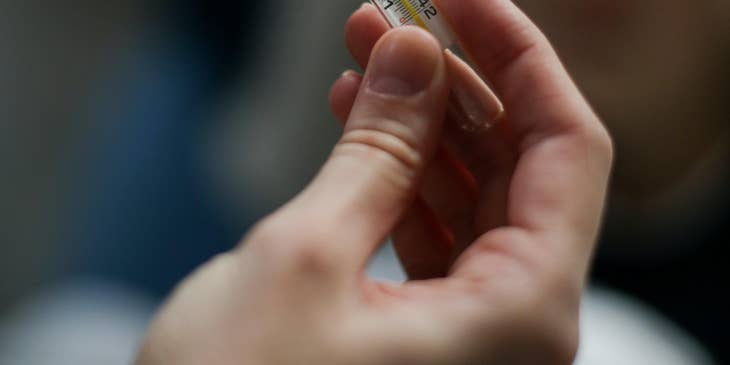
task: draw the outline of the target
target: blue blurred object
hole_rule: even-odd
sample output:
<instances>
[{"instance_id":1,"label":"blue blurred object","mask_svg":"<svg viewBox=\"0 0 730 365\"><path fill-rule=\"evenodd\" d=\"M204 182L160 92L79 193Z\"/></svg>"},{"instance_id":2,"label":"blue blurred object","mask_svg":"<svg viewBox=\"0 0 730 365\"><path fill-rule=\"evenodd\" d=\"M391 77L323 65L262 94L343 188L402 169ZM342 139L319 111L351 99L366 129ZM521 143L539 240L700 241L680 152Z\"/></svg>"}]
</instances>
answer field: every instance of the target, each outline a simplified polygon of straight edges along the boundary
<instances>
[{"instance_id":1,"label":"blue blurred object","mask_svg":"<svg viewBox=\"0 0 730 365\"><path fill-rule=\"evenodd\" d=\"M231 247L244 231L248 222L226 222L219 202L213 198L203 171L205 167L200 159L203 134L210 126L209 115L211 108L224 93L235 73L243 67L241 47L252 47L243 31L252 29L255 15L251 4L244 11L242 2L220 2L212 4L202 1L185 1L163 8L162 21L148 29L140 48L131 52L131 57L107 84L92 113L98 125L80 151L84 180L77 183L67 245L70 249L65 274L75 276L92 276L115 281L161 295L167 293L176 282L209 257Z\"/></svg>"}]
</instances>

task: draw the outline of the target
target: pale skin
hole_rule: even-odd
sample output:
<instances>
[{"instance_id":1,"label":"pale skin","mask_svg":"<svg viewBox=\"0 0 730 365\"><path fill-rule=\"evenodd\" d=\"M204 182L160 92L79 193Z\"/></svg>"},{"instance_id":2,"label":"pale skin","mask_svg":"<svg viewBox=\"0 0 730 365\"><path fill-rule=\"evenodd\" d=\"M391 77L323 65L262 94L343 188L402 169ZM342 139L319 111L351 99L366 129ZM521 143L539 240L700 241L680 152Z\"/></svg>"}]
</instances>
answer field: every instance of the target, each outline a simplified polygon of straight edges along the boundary
<instances>
[{"instance_id":1,"label":"pale skin","mask_svg":"<svg viewBox=\"0 0 730 365\"><path fill-rule=\"evenodd\" d=\"M434 38L421 29L407 28L389 31L375 9L366 5L353 14L346 25L346 42L355 59L367 69L363 77L349 71L335 82L330 98L331 109L345 126L343 135L317 177L292 201L256 225L237 248L210 261L181 284L154 320L138 357L139 365L179 364L570 364L577 348L579 303L600 223L612 160L611 140L599 120L571 81L545 37L515 5L505 0L442 0L439 4L474 61L504 103L508 115L497 128L477 135L458 132L445 117L450 81L442 51ZM368 259L390 233L411 280L401 285L373 282L364 272Z\"/></svg>"}]
</instances>

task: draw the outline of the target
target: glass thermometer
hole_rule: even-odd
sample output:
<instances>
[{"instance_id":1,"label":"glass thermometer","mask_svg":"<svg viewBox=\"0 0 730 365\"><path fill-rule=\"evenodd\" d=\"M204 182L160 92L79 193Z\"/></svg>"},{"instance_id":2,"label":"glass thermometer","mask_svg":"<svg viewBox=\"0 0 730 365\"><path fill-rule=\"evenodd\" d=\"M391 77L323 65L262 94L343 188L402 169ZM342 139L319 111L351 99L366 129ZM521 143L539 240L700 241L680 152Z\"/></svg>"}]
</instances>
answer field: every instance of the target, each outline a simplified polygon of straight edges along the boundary
<instances>
[{"instance_id":1,"label":"glass thermometer","mask_svg":"<svg viewBox=\"0 0 730 365\"><path fill-rule=\"evenodd\" d=\"M458 44L453 33L438 9L431 0L369 0L377 8L392 27L396 27L409 25L421 27L432 33L446 51L446 60L452 76L453 84L449 102L448 112L449 118L455 121L463 129L476 132L483 131L487 129L501 118L504 113L502 104L477 73L461 58L457 55L463 54L458 48Z\"/></svg>"}]
</instances>

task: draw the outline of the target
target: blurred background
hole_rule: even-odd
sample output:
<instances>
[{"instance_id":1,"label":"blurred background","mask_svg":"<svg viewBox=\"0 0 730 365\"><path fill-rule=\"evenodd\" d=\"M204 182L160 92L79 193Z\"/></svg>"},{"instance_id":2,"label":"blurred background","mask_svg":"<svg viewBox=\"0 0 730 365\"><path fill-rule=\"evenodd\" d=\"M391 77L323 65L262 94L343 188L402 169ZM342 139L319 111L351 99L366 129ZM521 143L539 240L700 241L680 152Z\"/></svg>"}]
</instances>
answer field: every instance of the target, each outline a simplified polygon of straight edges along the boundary
<instances>
[{"instance_id":1,"label":"blurred background","mask_svg":"<svg viewBox=\"0 0 730 365\"><path fill-rule=\"evenodd\" d=\"M0 0L0 315L0 364L129 364L137 342L158 303L180 279L211 256L234 246L251 224L298 192L314 174L338 137L339 128L328 113L327 94L330 84L344 69L354 66L342 44L342 26L358 0L318 3L283 0L262 2L183 0L78 0L68 3L34 0ZM585 305L580 364L730 364L724 328L729 325L728 268L730 145L730 3L726 0L522 0L516 1L549 35L574 77L613 134L617 145L617 162L606 225ZM386 248L373 263L373 274L395 280L403 278L391 251Z\"/></svg>"}]
</instances>

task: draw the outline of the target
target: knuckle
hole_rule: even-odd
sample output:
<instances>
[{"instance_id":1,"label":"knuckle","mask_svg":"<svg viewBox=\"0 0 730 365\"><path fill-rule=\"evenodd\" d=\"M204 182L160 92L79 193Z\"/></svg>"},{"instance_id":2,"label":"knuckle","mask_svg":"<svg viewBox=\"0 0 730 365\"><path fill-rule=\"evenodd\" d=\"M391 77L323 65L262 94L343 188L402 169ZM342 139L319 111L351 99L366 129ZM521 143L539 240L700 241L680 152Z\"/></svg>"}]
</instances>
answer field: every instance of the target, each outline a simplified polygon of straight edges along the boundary
<instances>
[{"instance_id":1,"label":"knuckle","mask_svg":"<svg viewBox=\"0 0 730 365\"><path fill-rule=\"evenodd\" d=\"M598 150L606 159L611 165L614 158L615 148L613 140L608 130L601 124L595 133L594 138L593 136L594 144Z\"/></svg>"},{"instance_id":2,"label":"knuckle","mask_svg":"<svg viewBox=\"0 0 730 365\"><path fill-rule=\"evenodd\" d=\"M392 162L401 168L405 168L408 171L412 171L422 164L422 155L416 143L414 138L407 137L407 132L394 133L376 129L358 128L349 131L344 134L340 143L340 147L356 147L364 151L370 156L384 158ZM394 121L385 121L381 118L374 123L381 124L397 125L401 123Z\"/></svg>"},{"instance_id":3,"label":"knuckle","mask_svg":"<svg viewBox=\"0 0 730 365\"><path fill-rule=\"evenodd\" d=\"M503 30L511 34L522 35L513 38L521 40L517 42L505 42L501 48L492 49L489 53L489 61L484 66L490 74L499 74L503 73L510 67L523 60L542 59L544 55L550 55L551 49L548 40L535 28L533 24L525 22L515 22Z\"/></svg>"},{"instance_id":4,"label":"knuckle","mask_svg":"<svg viewBox=\"0 0 730 365\"><path fill-rule=\"evenodd\" d=\"M599 121L597 121L594 128L589 128L583 133L583 137L586 143L597 156L609 166L611 166L613 162L615 149L613 140L607 128Z\"/></svg>"},{"instance_id":5,"label":"knuckle","mask_svg":"<svg viewBox=\"0 0 730 365\"><path fill-rule=\"evenodd\" d=\"M298 245L292 254L292 259L289 263L289 268L298 274L307 276L326 277L337 271L339 264L333 255L328 251L326 242L320 241L314 241L312 240L307 243Z\"/></svg>"},{"instance_id":6,"label":"knuckle","mask_svg":"<svg viewBox=\"0 0 730 365\"><path fill-rule=\"evenodd\" d=\"M329 249L332 237L322 224L310 224L306 222L289 220L278 218L268 218L253 229L247 240L246 244L261 262L265 262L268 267L277 272L294 273L298 275L315 275L328 274L335 270L338 265L337 259L330 254Z\"/></svg>"}]
</instances>

